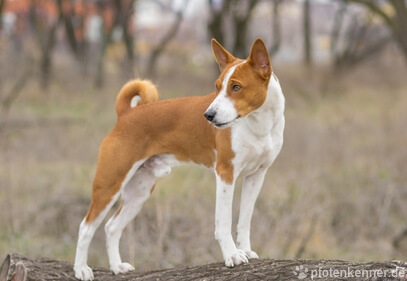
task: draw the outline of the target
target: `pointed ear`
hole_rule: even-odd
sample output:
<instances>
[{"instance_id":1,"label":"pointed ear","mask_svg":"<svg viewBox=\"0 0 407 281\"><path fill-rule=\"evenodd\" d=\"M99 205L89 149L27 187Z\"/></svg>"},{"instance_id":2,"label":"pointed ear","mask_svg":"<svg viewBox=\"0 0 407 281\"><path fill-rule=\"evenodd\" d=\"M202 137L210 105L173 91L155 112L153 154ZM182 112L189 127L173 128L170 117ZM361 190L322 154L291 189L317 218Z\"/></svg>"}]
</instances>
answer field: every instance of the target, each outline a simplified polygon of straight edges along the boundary
<instances>
[{"instance_id":1,"label":"pointed ear","mask_svg":"<svg viewBox=\"0 0 407 281\"><path fill-rule=\"evenodd\" d=\"M223 71L225 68L227 64L231 63L237 59L232 55L225 49L213 38L211 42L212 44L212 48L214 56L216 60L219 65L221 71Z\"/></svg>"},{"instance_id":2,"label":"pointed ear","mask_svg":"<svg viewBox=\"0 0 407 281\"><path fill-rule=\"evenodd\" d=\"M267 49L264 43L261 39L257 39L254 43L252 47L250 55L248 59L248 63L265 79L269 78L271 76L272 70L270 63L270 61Z\"/></svg>"}]
</instances>

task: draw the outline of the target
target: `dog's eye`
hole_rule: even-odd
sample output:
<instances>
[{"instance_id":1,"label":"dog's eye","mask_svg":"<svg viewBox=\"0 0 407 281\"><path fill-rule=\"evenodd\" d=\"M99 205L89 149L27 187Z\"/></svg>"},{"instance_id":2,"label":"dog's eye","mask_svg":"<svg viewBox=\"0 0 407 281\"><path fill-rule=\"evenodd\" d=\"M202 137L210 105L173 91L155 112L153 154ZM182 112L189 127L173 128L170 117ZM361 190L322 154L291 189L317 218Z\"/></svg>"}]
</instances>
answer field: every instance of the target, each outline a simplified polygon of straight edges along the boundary
<instances>
[{"instance_id":1,"label":"dog's eye","mask_svg":"<svg viewBox=\"0 0 407 281\"><path fill-rule=\"evenodd\" d=\"M237 85L233 85L232 88L233 91L236 92L240 90L241 88L241 86Z\"/></svg>"}]
</instances>

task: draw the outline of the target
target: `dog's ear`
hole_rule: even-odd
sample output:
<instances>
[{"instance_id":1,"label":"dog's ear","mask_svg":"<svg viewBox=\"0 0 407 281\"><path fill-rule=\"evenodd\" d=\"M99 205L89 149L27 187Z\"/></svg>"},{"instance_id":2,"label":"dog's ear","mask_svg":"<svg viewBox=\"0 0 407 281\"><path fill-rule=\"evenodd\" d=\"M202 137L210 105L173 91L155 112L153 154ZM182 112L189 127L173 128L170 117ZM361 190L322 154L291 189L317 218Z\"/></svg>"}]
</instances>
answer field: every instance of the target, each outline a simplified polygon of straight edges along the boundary
<instances>
[{"instance_id":1,"label":"dog's ear","mask_svg":"<svg viewBox=\"0 0 407 281\"><path fill-rule=\"evenodd\" d=\"M226 65L235 61L237 59L232 55L225 49L213 38L211 42L212 44L212 48L214 56L216 60L219 65L221 71L223 71L225 69Z\"/></svg>"},{"instance_id":2,"label":"dog's ear","mask_svg":"<svg viewBox=\"0 0 407 281\"><path fill-rule=\"evenodd\" d=\"M270 61L267 49L264 43L261 39L257 39L252 46L250 55L248 59L248 63L253 67L255 71L259 73L259 75L265 79L267 79L271 76L272 70L270 63Z\"/></svg>"}]
</instances>

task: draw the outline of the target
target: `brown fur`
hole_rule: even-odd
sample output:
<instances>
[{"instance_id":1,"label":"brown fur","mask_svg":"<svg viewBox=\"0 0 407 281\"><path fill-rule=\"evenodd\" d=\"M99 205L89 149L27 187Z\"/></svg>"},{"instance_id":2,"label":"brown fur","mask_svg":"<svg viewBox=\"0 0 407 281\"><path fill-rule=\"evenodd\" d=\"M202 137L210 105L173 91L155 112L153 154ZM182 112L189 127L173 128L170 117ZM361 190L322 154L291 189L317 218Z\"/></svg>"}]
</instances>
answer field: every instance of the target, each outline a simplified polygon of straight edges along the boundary
<instances>
[{"instance_id":1,"label":"brown fur","mask_svg":"<svg viewBox=\"0 0 407 281\"><path fill-rule=\"evenodd\" d=\"M118 116L129 108L130 108L131 100L134 96L139 95L141 99L138 105L150 103L158 100L158 93L154 85L151 81L145 80L141 80L137 79L127 82L122 88L119 93L117 97L116 106L116 112Z\"/></svg>"},{"instance_id":2,"label":"brown fur","mask_svg":"<svg viewBox=\"0 0 407 281\"><path fill-rule=\"evenodd\" d=\"M159 154L172 154L180 161L192 162L212 168L216 160L216 172L225 183L232 184L234 179L232 161L235 156L231 144L231 129L217 129L205 119L204 113L216 97L217 93L213 93L206 96L189 97L158 101L158 95L155 86L149 81L133 80L124 85L117 98L116 107L118 118L116 125L100 146L96 173L93 185L92 201L86 217L86 222L93 222L119 191L126 176L136 162L144 160ZM236 68L227 87L227 95L234 100L236 110L242 118L262 105L266 99L267 87L271 74L271 69L269 60L264 44L261 40L257 40L252 47L251 54L247 62ZM223 79L228 69L243 61L235 58L213 39L212 44L213 52L222 72L216 83L218 91L221 89ZM142 99L134 109L130 107L131 99L138 94ZM231 87L236 84L242 87L239 92L233 92Z\"/></svg>"},{"instance_id":3,"label":"brown fur","mask_svg":"<svg viewBox=\"0 0 407 281\"><path fill-rule=\"evenodd\" d=\"M92 201L86 218L86 222L92 222L109 203L113 197L120 189L122 183L135 162L159 154L171 154L181 161L189 161L209 167L213 166L216 159L215 148L218 152L217 168L226 182L230 182L233 177L233 171L231 164L232 154L230 140L230 130L219 130L207 122L203 115L205 111L217 95L213 93L205 96L178 98L139 105L134 108L119 106L119 117L116 125L109 135L105 138L100 147L96 173L93 188ZM116 103L121 103L127 99L130 104L131 97L124 95L120 95ZM138 87L152 87L140 81Z\"/></svg>"},{"instance_id":4,"label":"brown fur","mask_svg":"<svg viewBox=\"0 0 407 281\"><path fill-rule=\"evenodd\" d=\"M229 80L226 91L228 96L234 101L235 109L242 118L261 106L264 102L267 96L267 89L272 71L268 55L264 50L266 50L264 43L258 39L253 45L250 55L247 62L237 67L235 71ZM243 62L243 60L235 58L219 44L216 40L212 40L212 46L215 57L220 66L224 70L218 79L215 84L218 92L222 90L222 82L227 72L230 68ZM233 93L232 88L235 84L241 86L241 90ZM221 66L226 65L225 68Z\"/></svg>"}]
</instances>

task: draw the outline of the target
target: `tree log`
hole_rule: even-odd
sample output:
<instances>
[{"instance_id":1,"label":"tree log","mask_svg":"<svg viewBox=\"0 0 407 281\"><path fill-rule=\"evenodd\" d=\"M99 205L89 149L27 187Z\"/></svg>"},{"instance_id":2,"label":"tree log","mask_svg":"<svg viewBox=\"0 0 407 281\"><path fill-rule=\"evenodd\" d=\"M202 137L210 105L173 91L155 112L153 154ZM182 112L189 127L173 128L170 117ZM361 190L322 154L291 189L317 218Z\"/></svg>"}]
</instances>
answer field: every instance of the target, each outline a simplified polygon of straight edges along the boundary
<instances>
[{"instance_id":1,"label":"tree log","mask_svg":"<svg viewBox=\"0 0 407 281\"><path fill-rule=\"evenodd\" d=\"M230 268L225 267L222 262L198 266L182 267L144 272L135 271L115 276L108 270L93 266L95 280L209 280L332 280L407 280L407 262L396 261L372 262L365 262L361 263L337 260L287 260L259 259L250 261L250 263ZM75 280L72 264L68 262L49 258L31 259L15 253L10 253L6 258L0 270L0 281L11 280L15 281L34 280Z\"/></svg>"}]
</instances>

